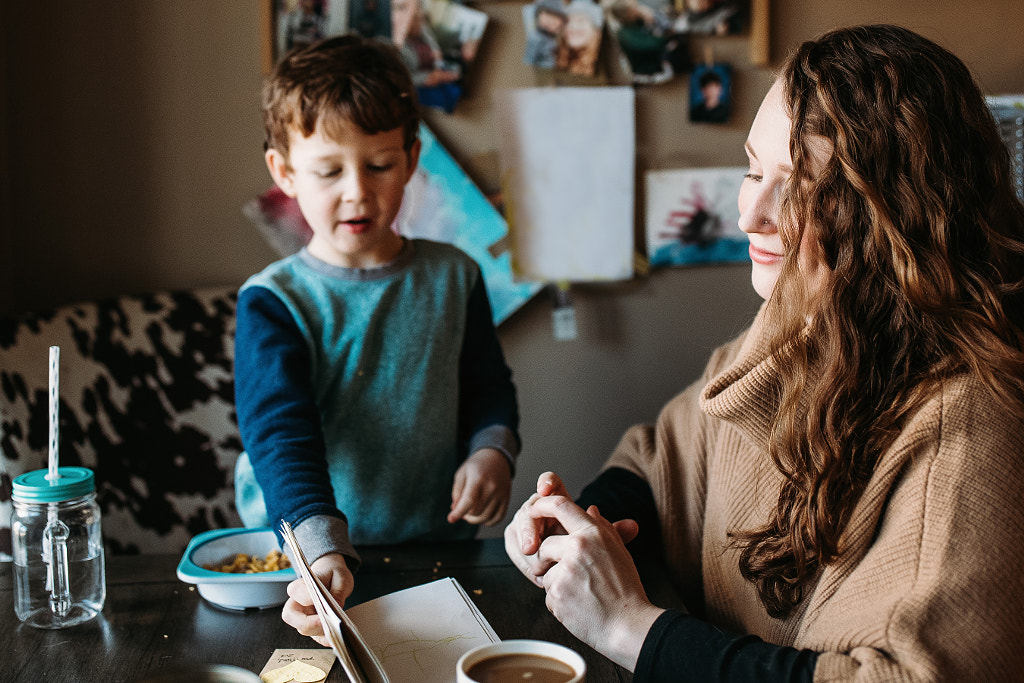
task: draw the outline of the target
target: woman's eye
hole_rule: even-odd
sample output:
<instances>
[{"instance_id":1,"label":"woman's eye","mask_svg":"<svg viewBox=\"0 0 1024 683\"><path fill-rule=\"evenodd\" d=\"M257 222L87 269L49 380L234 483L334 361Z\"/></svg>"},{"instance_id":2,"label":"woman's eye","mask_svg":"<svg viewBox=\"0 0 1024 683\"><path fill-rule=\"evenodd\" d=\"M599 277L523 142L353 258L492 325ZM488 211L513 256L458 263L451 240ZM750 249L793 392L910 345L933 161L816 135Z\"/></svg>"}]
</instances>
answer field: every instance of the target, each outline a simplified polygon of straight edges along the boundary
<instances>
[{"instance_id":1,"label":"woman's eye","mask_svg":"<svg viewBox=\"0 0 1024 683\"><path fill-rule=\"evenodd\" d=\"M744 175L744 178L750 180L754 182L761 182L764 176L751 172L749 172Z\"/></svg>"},{"instance_id":2,"label":"woman's eye","mask_svg":"<svg viewBox=\"0 0 1024 683\"><path fill-rule=\"evenodd\" d=\"M373 172L386 172L392 168L392 164L368 164L368 169Z\"/></svg>"}]
</instances>

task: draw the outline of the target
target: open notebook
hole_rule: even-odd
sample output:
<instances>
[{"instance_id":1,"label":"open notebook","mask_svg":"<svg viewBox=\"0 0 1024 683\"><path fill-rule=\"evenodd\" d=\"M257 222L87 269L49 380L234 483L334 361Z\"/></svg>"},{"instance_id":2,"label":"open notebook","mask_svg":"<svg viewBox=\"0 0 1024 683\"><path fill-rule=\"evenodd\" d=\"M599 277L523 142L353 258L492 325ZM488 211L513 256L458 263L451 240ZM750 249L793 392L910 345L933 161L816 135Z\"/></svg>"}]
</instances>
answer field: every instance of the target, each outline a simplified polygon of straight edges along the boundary
<instances>
[{"instance_id":1,"label":"open notebook","mask_svg":"<svg viewBox=\"0 0 1024 683\"><path fill-rule=\"evenodd\" d=\"M460 584L453 578L440 579L389 594L345 610L341 608L319 579L313 575L288 523L282 522L282 532L300 574L309 590L333 650L349 681L353 683L447 683L453 680L457 661L463 653L477 646L500 640Z\"/></svg>"}]
</instances>

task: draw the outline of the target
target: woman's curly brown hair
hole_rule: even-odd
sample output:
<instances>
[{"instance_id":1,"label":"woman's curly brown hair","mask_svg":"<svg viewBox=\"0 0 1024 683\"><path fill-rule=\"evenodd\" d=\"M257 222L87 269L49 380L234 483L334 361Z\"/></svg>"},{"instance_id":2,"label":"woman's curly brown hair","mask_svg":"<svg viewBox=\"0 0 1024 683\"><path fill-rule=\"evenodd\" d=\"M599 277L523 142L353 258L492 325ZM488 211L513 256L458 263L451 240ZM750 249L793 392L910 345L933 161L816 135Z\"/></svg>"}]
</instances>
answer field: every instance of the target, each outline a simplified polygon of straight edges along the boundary
<instances>
[{"instance_id":1,"label":"woman's curly brown hair","mask_svg":"<svg viewBox=\"0 0 1024 683\"><path fill-rule=\"evenodd\" d=\"M767 451L784 478L778 505L764 527L732 532L743 576L754 584L769 614L780 618L792 613L819 572L843 552L842 532L880 457L911 414L947 378L965 372L977 377L1015 414L1024 419L1024 210L1013 191L1010 159L983 97L966 66L947 50L913 32L895 26L865 26L834 31L804 44L788 59L780 76L792 125L790 145L794 171L784 193L778 223L789 252L768 306L769 346L780 373L778 410ZM809 230L818 260L827 267L826 280L810 292L801 278L795 249Z\"/></svg>"}]
</instances>

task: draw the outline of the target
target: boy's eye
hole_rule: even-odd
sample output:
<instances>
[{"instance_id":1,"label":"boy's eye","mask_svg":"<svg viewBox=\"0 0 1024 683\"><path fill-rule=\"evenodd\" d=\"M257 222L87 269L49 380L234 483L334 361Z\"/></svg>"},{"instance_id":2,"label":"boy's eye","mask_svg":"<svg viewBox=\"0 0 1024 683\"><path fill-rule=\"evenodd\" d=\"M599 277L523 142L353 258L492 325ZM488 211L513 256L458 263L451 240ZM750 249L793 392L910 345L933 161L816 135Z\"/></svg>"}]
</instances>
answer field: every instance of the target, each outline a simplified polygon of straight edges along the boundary
<instances>
[{"instance_id":1,"label":"boy's eye","mask_svg":"<svg viewBox=\"0 0 1024 683\"><path fill-rule=\"evenodd\" d=\"M336 176L340 173L340 169L334 168L330 168L326 169L320 169L315 172L318 177L323 178L331 178Z\"/></svg>"},{"instance_id":2,"label":"boy's eye","mask_svg":"<svg viewBox=\"0 0 1024 683\"><path fill-rule=\"evenodd\" d=\"M389 163L387 164L369 164L368 169L373 172L385 172L391 169L393 165Z\"/></svg>"}]
</instances>

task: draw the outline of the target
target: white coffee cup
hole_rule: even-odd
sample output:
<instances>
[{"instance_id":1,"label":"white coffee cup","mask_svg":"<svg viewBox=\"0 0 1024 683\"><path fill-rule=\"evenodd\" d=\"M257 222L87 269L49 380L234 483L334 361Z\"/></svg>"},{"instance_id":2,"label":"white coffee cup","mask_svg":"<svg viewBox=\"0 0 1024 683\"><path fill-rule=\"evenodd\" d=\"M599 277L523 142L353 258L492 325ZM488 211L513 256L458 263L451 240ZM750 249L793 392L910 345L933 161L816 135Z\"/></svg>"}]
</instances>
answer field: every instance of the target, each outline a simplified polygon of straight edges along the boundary
<instances>
[{"instance_id":1,"label":"white coffee cup","mask_svg":"<svg viewBox=\"0 0 1024 683\"><path fill-rule=\"evenodd\" d=\"M467 673L483 662L511 655L523 655L529 657L546 658L566 666L567 683L584 683L586 673L586 662L580 655L571 649L551 642L535 640L506 640L477 647L462 655L457 664L457 683L482 683Z\"/></svg>"}]
</instances>

